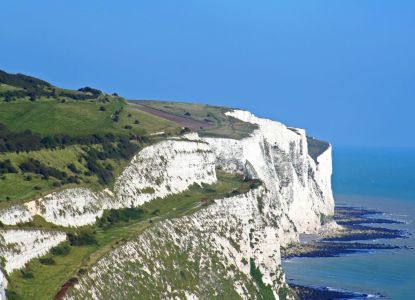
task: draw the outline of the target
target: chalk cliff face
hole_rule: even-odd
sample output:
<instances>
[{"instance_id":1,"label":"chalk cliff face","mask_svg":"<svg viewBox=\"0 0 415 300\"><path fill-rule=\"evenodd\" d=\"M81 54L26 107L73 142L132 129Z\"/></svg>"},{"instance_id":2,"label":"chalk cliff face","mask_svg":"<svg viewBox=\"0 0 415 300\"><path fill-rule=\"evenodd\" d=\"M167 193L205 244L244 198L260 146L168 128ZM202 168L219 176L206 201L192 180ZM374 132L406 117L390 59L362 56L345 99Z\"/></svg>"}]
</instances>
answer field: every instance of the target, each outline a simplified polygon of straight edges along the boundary
<instances>
[{"instance_id":1,"label":"chalk cliff face","mask_svg":"<svg viewBox=\"0 0 415 300\"><path fill-rule=\"evenodd\" d=\"M22 268L27 262L36 257L44 255L53 247L66 240L66 234L60 232L36 230L16 230L0 230L0 255L4 260L4 271L10 274L13 270ZM0 300L6 299L5 293L5 289L7 286L7 281L0 268Z\"/></svg>"},{"instance_id":2,"label":"chalk cliff face","mask_svg":"<svg viewBox=\"0 0 415 300\"><path fill-rule=\"evenodd\" d=\"M4 275L0 269L0 300L5 300L6 298L5 290L7 286L7 281Z\"/></svg>"},{"instance_id":3,"label":"chalk cliff face","mask_svg":"<svg viewBox=\"0 0 415 300\"><path fill-rule=\"evenodd\" d=\"M184 139L171 139L148 147L139 152L117 180L113 191L92 192L87 189L71 189L49 195L35 201L0 212L0 221L6 224L15 224L28 221L36 214L43 216L49 222L64 226L80 226L93 223L96 217L101 215L104 209L137 206L153 199L184 191L194 183L212 183L216 181L215 169L219 167L229 172L236 172L262 181L262 186L245 194L218 200L213 204L189 216L160 222L140 235L117 248L105 256L82 278L77 286L66 295L68 299L145 297L149 299L156 298L162 291L165 298L205 299L215 297L254 299L259 295L250 273L253 266L262 273L262 281L270 287L276 298L284 298L287 288L280 264L280 246L298 239L298 234L316 232L320 229L322 216L333 215L334 203L331 188L331 146L314 159L308 155L307 140L304 129L288 128L279 122L258 118L246 111L237 110L226 113L233 117L259 126L250 137L239 140L216 138L201 138L195 134L189 135ZM184 276L189 284L182 286L173 279L178 276ZM6 271L20 267L6 267ZM2 278L0 273L0 296Z\"/></svg>"},{"instance_id":4,"label":"chalk cliff face","mask_svg":"<svg viewBox=\"0 0 415 300\"><path fill-rule=\"evenodd\" d=\"M137 206L157 198L184 191L192 184L211 183L216 182L215 157L210 147L206 142L175 139L161 142L145 148L137 154L115 183L115 193L108 190L100 192L93 192L85 188L68 189L50 194L42 198L0 212L0 220L3 224L10 225L30 221L34 215L40 215L49 222L57 225L77 227L95 223L96 217L100 217L105 209Z\"/></svg>"},{"instance_id":5,"label":"chalk cliff face","mask_svg":"<svg viewBox=\"0 0 415 300\"><path fill-rule=\"evenodd\" d=\"M5 259L5 271L9 273L15 269L18 269L24 266L30 259L46 254L50 249L66 239L66 234L60 232L36 230L0 230L0 256Z\"/></svg>"},{"instance_id":6,"label":"chalk cliff face","mask_svg":"<svg viewBox=\"0 0 415 300\"><path fill-rule=\"evenodd\" d=\"M260 201L267 194L264 187L260 187L245 194L215 201L215 204L203 209L192 215L177 219L161 222L143 234L123 245L99 261L93 268L67 296L68 299L83 299L87 298L106 299L115 294L120 298L143 299L160 299L160 292L165 299L182 298L199 299L212 299L220 297L227 299L254 299L256 295L255 288L250 277L250 261L253 260L263 273L263 282L273 287L276 295L280 289L285 287L283 274L281 270L278 231L276 227L268 224L261 211ZM181 276L186 277L186 286L182 286L174 279ZM122 274L129 274L125 278Z\"/></svg>"},{"instance_id":7,"label":"chalk cliff face","mask_svg":"<svg viewBox=\"0 0 415 300\"><path fill-rule=\"evenodd\" d=\"M304 130L289 128L278 122L259 118L246 111L232 111L227 114L243 121L257 124L260 128L255 131L251 137L240 140L209 138L205 139L215 151L218 165L231 172L240 172L252 177L262 179L268 191L264 204L264 214L268 220L279 220L280 240L283 245L297 239L299 233L309 233L316 232L321 227L321 215L332 215L334 211L334 202L331 189L331 146L317 158L317 163L308 155L307 144L307 138Z\"/></svg>"}]
</instances>

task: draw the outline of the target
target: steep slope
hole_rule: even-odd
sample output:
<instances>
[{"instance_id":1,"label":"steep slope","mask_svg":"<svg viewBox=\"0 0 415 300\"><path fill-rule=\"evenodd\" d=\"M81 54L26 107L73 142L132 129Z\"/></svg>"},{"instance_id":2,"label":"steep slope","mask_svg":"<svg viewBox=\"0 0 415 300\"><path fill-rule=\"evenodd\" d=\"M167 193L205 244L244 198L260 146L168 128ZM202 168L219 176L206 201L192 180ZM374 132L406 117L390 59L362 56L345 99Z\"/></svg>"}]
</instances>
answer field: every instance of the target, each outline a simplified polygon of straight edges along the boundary
<instances>
[{"instance_id":1,"label":"steep slope","mask_svg":"<svg viewBox=\"0 0 415 300\"><path fill-rule=\"evenodd\" d=\"M267 219L280 219L282 244L286 244L297 237L298 233L307 232L316 232L321 224L321 215L332 215L334 211L334 202L331 189L331 149L330 145L317 159L317 164L308 154L307 138L303 129L292 130L287 128L282 124L274 121L258 118L246 111L234 111L227 114L247 122L257 124L260 129L255 131L251 137L237 141L228 139L217 139L205 138L215 150L219 165L229 171L238 172L261 179L269 191L269 203L264 202L264 209ZM287 232L295 236L290 236Z\"/></svg>"}]
</instances>

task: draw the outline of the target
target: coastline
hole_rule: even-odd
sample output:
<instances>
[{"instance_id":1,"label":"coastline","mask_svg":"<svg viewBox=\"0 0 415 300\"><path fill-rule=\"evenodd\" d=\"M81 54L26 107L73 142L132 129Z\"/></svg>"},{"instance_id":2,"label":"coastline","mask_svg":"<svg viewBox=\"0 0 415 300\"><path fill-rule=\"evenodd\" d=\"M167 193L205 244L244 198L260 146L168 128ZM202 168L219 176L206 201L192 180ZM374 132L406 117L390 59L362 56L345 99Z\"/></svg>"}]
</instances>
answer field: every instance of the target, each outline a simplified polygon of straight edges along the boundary
<instances>
[{"instance_id":1,"label":"coastline","mask_svg":"<svg viewBox=\"0 0 415 300\"><path fill-rule=\"evenodd\" d=\"M414 249L408 246L390 244L389 241L396 239L407 239L411 234L404 230L386 228L380 225L400 224L404 224L403 221L390 218L387 218L385 213L379 210L368 209L350 205L341 204L336 206L333 219L328 221L322 228L318 234L304 234L300 235L300 242L291 244L281 250L282 257L283 261L288 261L295 258L319 258L338 257L358 253L365 253L382 250L388 251L393 250L397 251L405 249ZM289 284L296 292L301 299L355 299L382 298L385 296L380 293L372 294L340 289L334 289L324 286L304 285L293 280L288 279Z\"/></svg>"}]
</instances>

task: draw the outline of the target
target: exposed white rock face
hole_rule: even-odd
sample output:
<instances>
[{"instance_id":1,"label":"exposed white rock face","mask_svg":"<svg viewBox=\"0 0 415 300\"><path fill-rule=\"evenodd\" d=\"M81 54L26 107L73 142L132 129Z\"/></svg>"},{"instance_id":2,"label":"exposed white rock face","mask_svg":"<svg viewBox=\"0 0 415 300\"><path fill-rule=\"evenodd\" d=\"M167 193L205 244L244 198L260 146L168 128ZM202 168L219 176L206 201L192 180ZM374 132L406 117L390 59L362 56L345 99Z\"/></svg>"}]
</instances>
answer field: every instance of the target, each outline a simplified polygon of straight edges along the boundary
<instances>
[{"instance_id":1,"label":"exposed white rock face","mask_svg":"<svg viewBox=\"0 0 415 300\"><path fill-rule=\"evenodd\" d=\"M317 159L318 164L317 165L316 179L319 183L319 186L323 194L323 198L327 199L328 213L332 213L334 209L334 203L332 190L331 186L332 166L332 149L331 144L328 149L320 155Z\"/></svg>"},{"instance_id":2,"label":"exposed white rock face","mask_svg":"<svg viewBox=\"0 0 415 300\"><path fill-rule=\"evenodd\" d=\"M212 183L216 181L215 160L214 154L206 142L183 140L168 140L145 148L134 157L130 164L116 181L114 194L108 190L97 193L85 188L75 188L52 193L42 198L0 212L0 220L5 224L10 225L30 221L34 215L40 215L53 224L76 227L95 223L96 217L100 217L105 209L120 208L140 205L153 199L184 191L193 184Z\"/></svg>"},{"instance_id":3,"label":"exposed white rock face","mask_svg":"<svg viewBox=\"0 0 415 300\"><path fill-rule=\"evenodd\" d=\"M259 128L250 137L240 140L213 138L203 138L215 151L218 164L224 169L231 172L239 172L251 177L262 179L268 192L264 200L264 212L268 220L278 220L280 231L280 239L282 246L298 238L298 233L313 233L318 231L321 225L321 215L332 215L334 211L334 202L331 189L331 147L318 157L318 166L308 154L306 132L301 129L290 129L279 122L258 118L248 112L238 110L226 113L245 122L257 124Z\"/></svg>"},{"instance_id":4,"label":"exposed white rock face","mask_svg":"<svg viewBox=\"0 0 415 300\"><path fill-rule=\"evenodd\" d=\"M104 210L115 206L114 201L107 192L95 193L85 188L74 188L72 189L68 189L58 192L52 193L35 201L25 203L25 206L31 215L41 215L46 221L63 226L74 226L76 227L95 223L97 217L101 216Z\"/></svg>"},{"instance_id":5,"label":"exposed white rock face","mask_svg":"<svg viewBox=\"0 0 415 300\"><path fill-rule=\"evenodd\" d=\"M168 140L146 148L139 152L133 159L131 163L117 180L115 187L115 192L120 203L127 206L132 205L137 206L156 198L160 197L162 198L170 194L179 193L185 190L192 184L211 183L216 182L215 157L208 144L200 141Z\"/></svg>"},{"instance_id":6,"label":"exposed white rock face","mask_svg":"<svg viewBox=\"0 0 415 300\"><path fill-rule=\"evenodd\" d=\"M61 232L37 230L0 230L0 256L5 259L5 271L9 273L16 269L22 268L27 262L33 258L46 254L52 247L57 245L66 239L66 234Z\"/></svg>"},{"instance_id":7,"label":"exposed white rock face","mask_svg":"<svg viewBox=\"0 0 415 300\"><path fill-rule=\"evenodd\" d=\"M0 300L6 300L6 297L5 290L7 287L7 281L0 268Z\"/></svg>"},{"instance_id":8,"label":"exposed white rock face","mask_svg":"<svg viewBox=\"0 0 415 300\"><path fill-rule=\"evenodd\" d=\"M16 205L6 209L0 211L0 222L7 225L15 225L19 223L21 223L28 222L32 220L32 216L30 213L24 206L20 205Z\"/></svg>"},{"instance_id":9,"label":"exposed white rock face","mask_svg":"<svg viewBox=\"0 0 415 300\"><path fill-rule=\"evenodd\" d=\"M160 299L211 299L221 297L232 299L256 299L255 287L250 279L250 260L252 259L264 275L263 282L271 286L277 299L279 289L285 286L283 274L281 270L278 231L275 227L268 225L260 210L259 200L265 195L265 189L261 187L245 194L214 201L216 203L192 215L177 219L164 221L113 251L100 260L86 276L82 277L76 288L67 295L67 299L105 299L109 298ZM225 295L221 294L220 282L229 283L231 290ZM176 275L171 275L172 271L183 277L184 287L177 283Z\"/></svg>"}]
</instances>

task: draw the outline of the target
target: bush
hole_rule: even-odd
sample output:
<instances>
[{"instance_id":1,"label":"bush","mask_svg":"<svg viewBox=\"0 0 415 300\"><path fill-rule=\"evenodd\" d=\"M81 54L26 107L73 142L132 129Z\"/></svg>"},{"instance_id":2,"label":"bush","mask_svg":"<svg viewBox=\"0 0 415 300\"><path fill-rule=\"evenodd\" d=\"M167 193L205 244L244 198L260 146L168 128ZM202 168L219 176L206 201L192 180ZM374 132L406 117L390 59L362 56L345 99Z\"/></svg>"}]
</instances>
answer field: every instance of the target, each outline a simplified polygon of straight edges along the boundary
<instances>
[{"instance_id":1,"label":"bush","mask_svg":"<svg viewBox=\"0 0 415 300\"><path fill-rule=\"evenodd\" d=\"M98 244L95 236L94 233L90 230L85 229L75 233L67 233L68 238L70 245L75 246L94 245Z\"/></svg>"},{"instance_id":2,"label":"bush","mask_svg":"<svg viewBox=\"0 0 415 300\"><path fill-rule=\"evenodd\" d=\"M73 163L71 163L67 166L69 170L76 174L80 174L81 173L76 167Z\"/></svg>"},{"instance_id":3,"label":"bush","mask_svg":"<svg viewBox=\"0 0 415 300\"><path fill-rule=\"evenodd\" d=\"M125 208L121 209L113 209L105 211L102 217L97 220L97 225L102 228L108 228L117 224L118 223L123 222L127 222L131 220L137 220L141 218L145 212L143 209L139 208Z\"/></svg>"},{"instance_id":4,"label":"bush","mask_svg":"<svg viewBox=\"0 0 415 300\"><path fill-rule=\"evenodd\" d=\"M33 272L25 270L21 270L21 272L20 270L22 278L27 279L35 278L34 277L34 276Z\"/></svg>"},{"instance_id":5,"label":"bush","mask_svg":"<svg viewBox=\"0 0 415 300\"><path fill-rule=\"evenodd\" d=\"M66 178L67 174L56 169L51 167L46 166L41 163L37 160L31 158L26 161L20 164L19 167L23 172L30 172L42 175L44 179L48 179L50 177L48 176L54 177L61 180Z\"/></svg>"},{"instance_id":6,"label":"bush","mask_svg":"<svg viewBox=\"0 0 415 300\"><path fill-rule=\"evenodd\" d=\"M39 258L39 262L42 264L47 265L52 265L56 264L55 260L51 257L42 257L44 258Z\"/></svg>"},{"instance_id":7,"label":"bush","mask_svg":"<svg viewBox=\"0 0 415 300\"><path fill-rule=\"evenodd\" d=\"M87 87L82 88L78 89L78 91L87 93L91 93L94 96L98 96L102 94L102 91L87 86Z\"/></svg>"},{"instance_id":8,"label":"bush","mask_svg":"<svg viewBox=\"0 0 415 300\"><path fill-rule=\"evenodd\" d=\"M0 174L13 173L18 173L18 170L14 167L9 159L7 159L3 161L0 161Z\"/></svg>"},{"instance_id":9,"label":"bush","mask_svg":"<svg viewBox=\"0 0 415 300\"><path fill-rule=\"evenodd\" d=\"M51 248L51 252L53 255L60 256L65 256L65 255L69 254L70 250L70 245L69 247L68 243L63 243L61 244Z\"/></svg>"}]
</instances>

